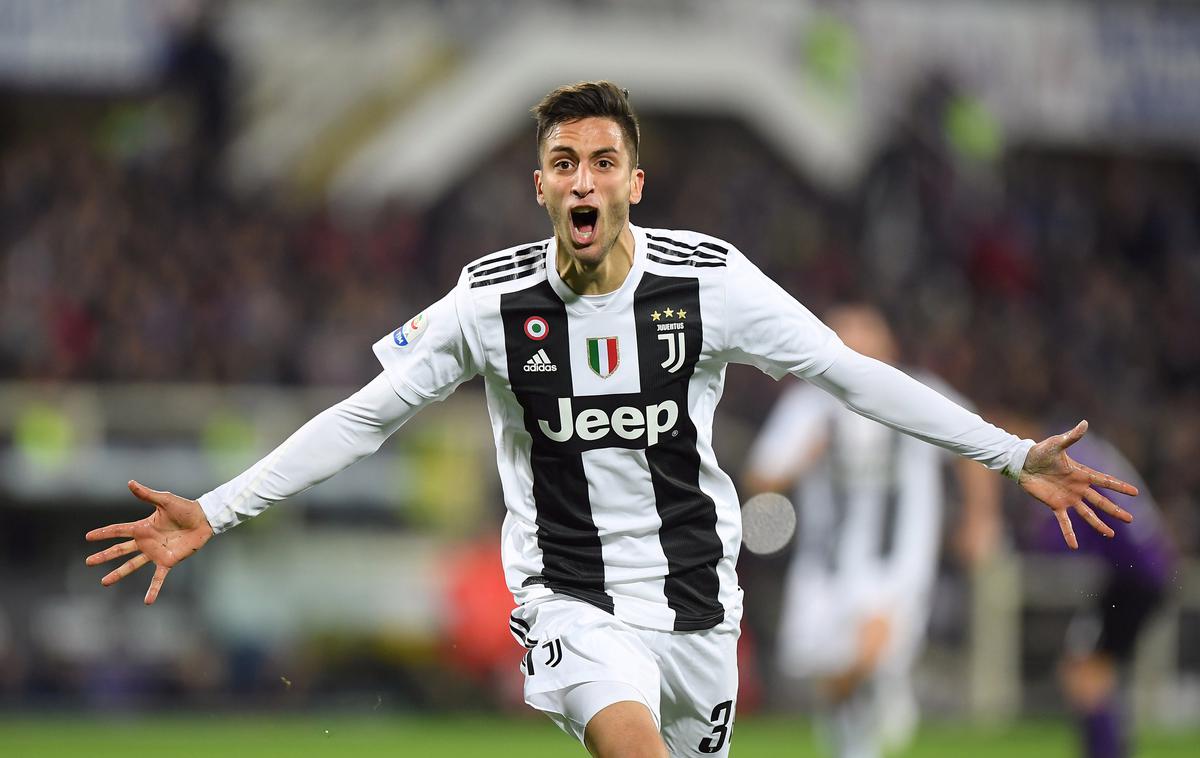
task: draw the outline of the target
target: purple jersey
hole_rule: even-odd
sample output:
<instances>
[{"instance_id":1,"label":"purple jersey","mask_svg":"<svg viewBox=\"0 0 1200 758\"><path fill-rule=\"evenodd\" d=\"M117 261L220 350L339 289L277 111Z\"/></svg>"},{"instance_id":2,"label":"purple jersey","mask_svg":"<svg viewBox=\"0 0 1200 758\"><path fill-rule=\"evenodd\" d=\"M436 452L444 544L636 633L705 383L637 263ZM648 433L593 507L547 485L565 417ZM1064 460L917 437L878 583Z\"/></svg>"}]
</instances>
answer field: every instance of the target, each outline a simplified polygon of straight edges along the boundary
<instances>
[{"instance_id":1,"label":"purple jersey","mask_svg":"<svg viewBox=\"0 0 1200 758\"><path fill-rule=\"evenodd\" d=\"M1169 579L1174 562L1174 553L1160 513L1146 486L1128 461L1112 445L1090 434L1069 448L1068 454L1079 463L1110 474L1137 487L1141 495L1135 498L1106 490L1099 490L1116 504L1134 515L1133 524L1125 525L1108 518L1096 508L1099 516L1115 527L1116 536L1109 540L1087 525L1075 513L1071 514L1080 551L1099 556L1113 570L1151 586L1164 586ZM1038 511L1038 516L1030 525L1030 550L1044 552L1069 551L1053 512L1037 501L1031 501Z\"/></svg>"}]
</instances>

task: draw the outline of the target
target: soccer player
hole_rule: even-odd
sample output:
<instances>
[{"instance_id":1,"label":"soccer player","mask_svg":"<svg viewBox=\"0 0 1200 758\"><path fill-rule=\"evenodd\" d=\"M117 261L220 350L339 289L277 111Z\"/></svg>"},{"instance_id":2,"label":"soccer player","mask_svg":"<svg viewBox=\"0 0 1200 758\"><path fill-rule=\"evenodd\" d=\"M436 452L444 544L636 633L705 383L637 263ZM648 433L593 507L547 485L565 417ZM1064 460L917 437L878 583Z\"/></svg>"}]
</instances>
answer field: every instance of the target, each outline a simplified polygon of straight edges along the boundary
<instances>
[{"instance_id":1,"label":"soccer player","mask_svg":"<svg viewBox=\"0 0 1200 758\"><path fill-rule=\"evenodd\" d=\"M1103 576L1092 607L1077 614L1069 625L1058 669L1061 688L1074 717L1083 758L1125 758L1131 754L1128 707L1121 681L1128 676L1138 639L1147 623L1164 602L1172 579L1177 575L1177 557L1168 529L1154 500L1131 463L1108 440L1093 435L1072 448L1073 459L1084 465L1101 466L1135 485L1141 491L1138 520L1115 541L1084 533L1079 536L1079 551L1093 556ZM1025 550L1036 553L1053 553L1061 551L1061 540L1054 539L1056 531L1040 509L1021 523L1019 542ZM1029 417L1017 413L998 415L1010 428L1037 434L1041 425ZM1115 495L1114 500L1121 503L1125 496Z\"/></svg>"},{"instance_id":2,"label":"soccer player","mask_svg":"<svg viewBox=\"0 0 1200 758\"><path fill-rule=\"evenodd\" d=\"M910 672L921 650L930 608L940 545L945 454L941 450L849 411L836 399L809 384L797 383L780 397L748 455L745 485L752 492L796 492L799 528L783 592L778 649L780 671L815 683L822 732L837 758L868 758L904 748L916 730L917 712ZM878 360L894 364L898 352L891 332L879 311L867 304L849 304L833 309L825 319L846 347ZM957 458L957 471L966 514L997 512L1000 481L971 460ZM913 374L951 398L955 395L934 377Z\"/></svg>"},{"instance_id":3,"label":"soccer player","mask_svg":"<svg viewBox=\"0 0 1200 758\"><path fill-rule=\"evenodd\" d=\"M507 515L500 534L506 577L517 604L508 624L524 647L525 698L598 756L727 755L737 699L736 645L742 606L734 565L740 542L739 504L731 479L717 465L711 444L712 418L728 363L751 363L777 379L789 373L825 387L863 414L1004 472L1056 510L1065 538L1074 545L1069 510L1109 536L1093 507L1127 522L1133 517L1088 486L1093 483L1134 494L1132 486L1072 463L1064 451L1084 434L1086 424L1036 444L1006 433L892 368L857 354L728 243L696 232L638 228L629 222L630 206L641 199L645 176L638 166L638 124L624 91L606 81L557 88L535 107L538 167L533 176L536 198L549 215L554 236L483 256L465 267L452 291L373 345L384 371L356 394L318 415L252 468L195 501L130 482L133 493L156 509L144 520L89 531L87 539L127 539L88 558L89 565L134 554L101 580L110 585L151 561L157 565L144 601L153 603L170 568L203 547L208 540L367 456L414 414L477 374L484 379Z\"/></svg>"}]
</instances>

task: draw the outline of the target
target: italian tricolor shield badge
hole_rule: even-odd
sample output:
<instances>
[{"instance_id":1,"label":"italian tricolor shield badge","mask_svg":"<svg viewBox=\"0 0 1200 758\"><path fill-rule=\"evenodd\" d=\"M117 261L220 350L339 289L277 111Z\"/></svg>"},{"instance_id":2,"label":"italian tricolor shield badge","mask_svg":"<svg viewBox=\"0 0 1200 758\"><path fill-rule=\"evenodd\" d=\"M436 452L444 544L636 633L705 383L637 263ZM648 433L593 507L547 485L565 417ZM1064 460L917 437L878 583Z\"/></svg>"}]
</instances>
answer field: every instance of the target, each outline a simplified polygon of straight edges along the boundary
<instances>
[{"instance_id":1,"label":"italian tricolor shield badge","mask_svg":"<svg viewBox=\"0 0 1200 758\"><path fill-rule=\"evenodd\" d=\"M591 369L602 378L607 378L617 369L619 362L618 341L617 337L587 338L588 362Z\"/></svg>"}]
</instances>

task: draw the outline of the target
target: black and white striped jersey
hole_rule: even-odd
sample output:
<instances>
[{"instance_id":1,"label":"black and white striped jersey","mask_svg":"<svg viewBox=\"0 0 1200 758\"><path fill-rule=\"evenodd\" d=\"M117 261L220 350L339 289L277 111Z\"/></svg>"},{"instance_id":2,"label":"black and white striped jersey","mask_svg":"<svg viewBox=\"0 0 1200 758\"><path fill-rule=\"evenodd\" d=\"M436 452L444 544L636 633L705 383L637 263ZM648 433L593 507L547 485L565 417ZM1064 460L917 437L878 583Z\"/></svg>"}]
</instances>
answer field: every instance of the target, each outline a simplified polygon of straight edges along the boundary
<instances>
[{"instance_id":1,"label":"black and white striped jersey","mask_svg":"<svg viewBox=\"0 0 1200 758\"><path fill-rule=\"evenodd\" d=\"M791 577L832 587L832 593L854 607L882 607L902 597L911 604L927 601L935 575L945 494L943 470L951 456L945 451L852 412L830 395L807 383L795 383L780 398L747 456L747 467L755 476L776 481L796 476L797 532ZM963 406L968 403L935 376L916 372L913 377Z\"/></svg>"},{"instance_id":2,"label":"black and white striped jersey","mask_svg":"<svg viewBox=\"0 0 1200 758\"><path fill-rule=\"evenodd\" d=\"M696 232L633 228L635 252L633 267L619 291L598 298L576 295L556 274L554 239L499 251L465 266L455 290L373 346L396 392L411 403L443 399L460 383L477 374L484 378L507 514L502 533L505 576L519 604L553 592L576 597L641 627L681 631L706 629L741 615L741 594L733 567L741 540L739 503L731 479L719 468L712 449L712 422L727 363L751 363L774 377L818 375L833 362L842 344L832 332L728 243Z\"/></svg>"}]
</instances>

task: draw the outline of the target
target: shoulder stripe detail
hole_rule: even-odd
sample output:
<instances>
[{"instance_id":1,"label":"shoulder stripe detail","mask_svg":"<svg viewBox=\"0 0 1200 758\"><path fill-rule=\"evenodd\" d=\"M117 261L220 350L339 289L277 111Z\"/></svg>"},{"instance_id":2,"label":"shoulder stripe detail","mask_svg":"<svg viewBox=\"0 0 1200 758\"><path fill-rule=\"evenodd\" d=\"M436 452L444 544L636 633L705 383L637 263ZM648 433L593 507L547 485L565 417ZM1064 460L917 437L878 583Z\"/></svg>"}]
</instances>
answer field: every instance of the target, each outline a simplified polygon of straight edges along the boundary
<instances>
[{"instance_id":1,"label":"shoulder stripe detail","mask_svg":"<svg viewBox=\"0 0 1200 758\"><path fill-rule=\"evenodd\" d=\"M663 247L652 242L648 242L646 246L655 251L669 255L673 258L681 261L693 259L702 260L711 260L721 264L725 264L725 258L713 253L707 253L703 251L697 251L688 253L667 247Z\"/></svg>"},{"instance_id":2,"label":"shoulder stripe detail","mask_svg":"<svg viewBox=\"0 0 1200 758\"><path fill-rule=\"evenodd\" d=\"M652 254L648 255L649 260L662 264L676 266L709 267L725 267L725 262L707 262L692 260L672 260L659 257Z\"/></svg>"},{"instance_id":3,"label":"shoulder stripe detail","mask_svg":"<svg viewBox=\"0 0 1200 758\"><path fill-rule=\"evenodd\" d=\"M543 259L539 259L523 262L518 268L516 263L503 267L503 271L517 267L513 272L502 276L497 276L470 282L470 288L482 287L512 281L532 275L545 268L545 263Z\"/></svg>"},{"instance_id":4,"label":"shoulder stripe detail","mask_svg":"<svg viewBox=\"0 0 1200 758\"><path fill-rule=\"evenodd\" d=\"M545 249L545 243L541 243L513 251L507 251L487 256L472 263L467 266L467 272L472 274L478 269L484 266L520 256L533 251Z\"/></svg>"},{"instance_id":5,"label":"shoulder stripe detail","mask_svg":"<svg viewBox=\"0 0 1200 758\"><path fill-rule=\"evenodd\" d=\"M674 257L681 255L678 251L673 251L658 245L651 244L647 247L673 257L664 257L651 252L647 253L647 259L662 264L676 266L709 267L723 267L727 264L724 259L714 257L711 259L700 256L704 254L695 254L685 257Z\"/></svg>"},{"instance_id":6,"label":"shoulder stripe detail","mask_svg":"<svg viewBox=\"0 0 1200 758\"><path fill-rule=\"evenodd\" d=\"M497 260L488 262L488 268L480 268L471 272L472 278L485 278L490 276L494 273L511 268L513 263L522 262L535 257L543 253L540 247L515 252L504 258ZM473 264L477 266L482 264Z\"/></svg>"},{"instance_id":7,"label":"shoulder stripe detail","mask_svg":"<svg viewBox=\"0 0 1200 758\"><path fill-rule=\"evenodd\" d=\"M714 261L724 263L726 260L725 256L705 251L682 251L666 247L652 243L648 243L648 247L659 252L681 259L697 258L698 259Z\"/></svg>"},{"instance_id":8,"label":"shoulder stripe detail","mask_svg":"<svg viewBox=\"0 0 1200 758\"><path fill-rule=\"evenodd\" d=\"M694 251L701 247L707 248L715 251L723 256L728 255L728 249L710 242L702 241L695 244L687 244L668 237L646 234L647 239L670 244L678 248L682 248Z\"/></svg>"},{"instance_id":9,"label":"shoulder stripe detail","mask_svg":"<svg viewBox=\"0 0 1200 758\"><path fill-rule=\"evenodd\" d=\"M487 264L488 268L478 270L472 273L468 267L470 289L515 280L535 273L545 268L545 244L514 251L503 257L491 259L472 264L477 267Z\"/></svg>"}]
</instances>

